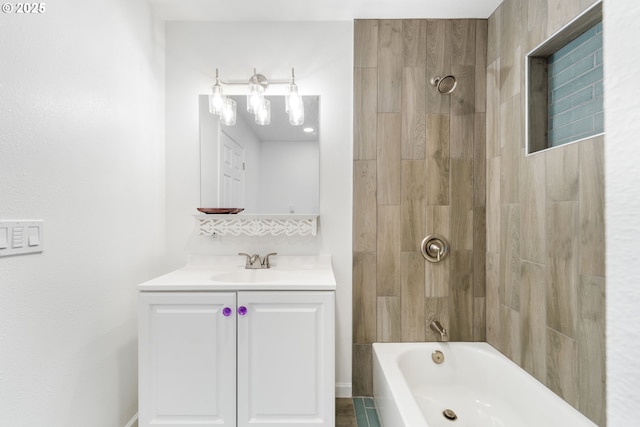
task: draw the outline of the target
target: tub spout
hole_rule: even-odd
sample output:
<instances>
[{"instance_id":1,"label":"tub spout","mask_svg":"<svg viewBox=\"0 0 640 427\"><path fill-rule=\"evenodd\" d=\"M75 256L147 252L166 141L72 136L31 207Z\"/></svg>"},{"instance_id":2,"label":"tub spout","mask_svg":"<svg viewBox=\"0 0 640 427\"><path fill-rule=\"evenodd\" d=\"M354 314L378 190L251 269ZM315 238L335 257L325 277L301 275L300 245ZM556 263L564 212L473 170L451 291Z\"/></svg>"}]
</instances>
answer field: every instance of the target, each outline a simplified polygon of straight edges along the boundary
<instances>
[{"instance_id":1,"label":"tub spout","mask_svg":"<svg viewBox=\"0 0 640 427\"><path fill-rule=\"evenodd\" d=\"M446 329L442 326L440 322L436 320L435 320L430 323L430 328L434 331L440 334L441 338L441 341L446 342L449 340L448 334Z\"/></svg>"}]
</instances>

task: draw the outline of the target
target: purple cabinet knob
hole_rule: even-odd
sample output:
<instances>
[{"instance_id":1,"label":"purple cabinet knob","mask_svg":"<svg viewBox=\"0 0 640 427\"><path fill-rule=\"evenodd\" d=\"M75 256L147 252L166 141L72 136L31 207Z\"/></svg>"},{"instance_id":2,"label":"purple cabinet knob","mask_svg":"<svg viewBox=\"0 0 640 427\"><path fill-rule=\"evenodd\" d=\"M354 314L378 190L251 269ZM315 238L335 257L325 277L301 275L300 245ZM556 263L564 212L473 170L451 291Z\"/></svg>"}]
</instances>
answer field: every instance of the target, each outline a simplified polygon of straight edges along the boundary
<instances>
[{"instance_id":1,"label":"purple cabinet knob","mask_svg":"<svg viewBox=\"0 0 640 427\"><path fill-rule=\"evenodd\" d=\"M238 307L238 314L241 316L245 316L247 313L247 308L245 306L242 306Z\"/></svg>"},{"instance_id":2,"label":"purple cabinet knob","mask_svg":"<svg viewBox=\"0 0 640 427\"><path fill-rule=\"evenodd\" d=\"M222 311L222 314L226 317L230 316L232 313L232 309L229 307L224 307Z\"/></svg>"}]
</instances>

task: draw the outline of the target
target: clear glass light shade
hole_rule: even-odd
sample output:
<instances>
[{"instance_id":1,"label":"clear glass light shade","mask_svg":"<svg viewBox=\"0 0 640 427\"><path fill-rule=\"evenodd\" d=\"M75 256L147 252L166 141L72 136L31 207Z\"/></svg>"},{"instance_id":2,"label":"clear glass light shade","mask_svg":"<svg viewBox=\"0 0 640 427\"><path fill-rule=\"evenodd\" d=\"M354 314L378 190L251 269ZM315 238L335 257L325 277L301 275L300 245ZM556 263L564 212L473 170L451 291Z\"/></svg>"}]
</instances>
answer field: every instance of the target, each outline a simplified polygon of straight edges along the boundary
<instances>
[{"instance_id":1,"label":"clear glass light shade","mask_svg":"<svg viewBox=\"0 0 640 427\"><path fill-rule=\"evenodd\" d=\"M255 122L259 125L269 125L271 120L270 107L270 101L264 98L263 102L256 112L255 115Z\"/></svg>"},{"instance_id":2,"label":"clear glass light shade","mask_svg":"<svg viewBox=\"0 0 640 427\"><path fill-rule=\"evenodd\" d=\"M211 114L221 114L222 110L224 106L224 101L225 99L223 95L221 86L216 83L212 88L212 93L209 97L209 110Z\"/></svg>"},{"instance_id":3,"label":"clear glass light shade","mask_svg":"<svg viewBox=\"0 0 640 427\"><path fill-rule=\"evenodd\" d=\"M220 118L223 125L230 126L234 126L236 123L236 119L237 105L235 100L228 98L226 98L224 102L224 106L221 113Z\"/></svg>"},{"instance_id":4,"label":"clear glass light shade","mask_svg":"<svg viewBox=\"0 0 640 427\"><path fill-rule=\"evenodd\" d=\"M249 81L249 95L247 95L247 111L255 114L261 107L263 103L264 99L264 87L257 82Z\"/></svg>"},{"instance_id":5,"label":"clear glass light shade","mask_svg":"<svg viewBox=\"0 0 640 427\"><path fill-rule=\"evenodd\" d=\"M285 109L289 116L289 123L292 125L302 125L304 122L304 108L302 98L298 91L297 85L291 83L288 87L285 103Z\"/></svg>"},{"instance_id":6,"label":"clear glass light shade","mask_svg":"<svg viewBox=\"0 0 640 427\"><path fill-rule=\"evenodd\" d=\"M301 104L302 100L301 96L299 94L298 89L296 84L292 83L287 87L287 93L285 99L285 111L288 113L293 109L297 108L298 105Z\"/></svg>"},{"instance_id":7,"label":"clear glass light shade","mask_svg":"<svg viewBox=\"0 0 640 427\"><path fill-rule=\"evenodd\" d=\"M296 109L291 109L289 112L289 124L294 126L298 126L304 124L304 110L301 104L300 108Z\"/></svg>"}]
</instances>

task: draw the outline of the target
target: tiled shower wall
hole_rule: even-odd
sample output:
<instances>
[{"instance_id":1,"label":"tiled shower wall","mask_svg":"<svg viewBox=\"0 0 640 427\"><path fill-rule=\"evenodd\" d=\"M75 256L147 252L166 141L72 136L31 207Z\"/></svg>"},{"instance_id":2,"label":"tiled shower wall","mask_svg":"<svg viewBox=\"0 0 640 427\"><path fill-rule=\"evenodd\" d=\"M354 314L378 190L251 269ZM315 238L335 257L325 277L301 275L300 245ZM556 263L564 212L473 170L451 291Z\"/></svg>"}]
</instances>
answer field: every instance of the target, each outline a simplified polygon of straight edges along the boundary
<instances>
[{"instance_id":1,"label":"tiled shower wall","mask_svg":"<svg viewBox=\"0 0 640 427\"><path fill-rule=\"evenodd\" d=\"M353 395L372 395L372 342L433 341L440 339L427 327L432 319L438 319L448 330L452 341L485 341L485 124L487 20L359 20L355 22L354 119L353 349ZM420 241L434 232L450 240L450 256L436 265L425 261L420 252ZM428 82L432 77L454 74L459 85L451 95L441 94Z\"/></svg>"},{"instance_id":2,"label":"tiled shower wall","mask_svg":"<svg viewBox=\"0 0 640 427\"><path fill-rule=\"evenodd\" d=\"M597 137L525 157L524 55L594 2L578 0L505 0L490 18L488 27L487 74L487 253L486 340L599 425L605 426L605 290L603 137Z\"/></svg>"}]
</instances>

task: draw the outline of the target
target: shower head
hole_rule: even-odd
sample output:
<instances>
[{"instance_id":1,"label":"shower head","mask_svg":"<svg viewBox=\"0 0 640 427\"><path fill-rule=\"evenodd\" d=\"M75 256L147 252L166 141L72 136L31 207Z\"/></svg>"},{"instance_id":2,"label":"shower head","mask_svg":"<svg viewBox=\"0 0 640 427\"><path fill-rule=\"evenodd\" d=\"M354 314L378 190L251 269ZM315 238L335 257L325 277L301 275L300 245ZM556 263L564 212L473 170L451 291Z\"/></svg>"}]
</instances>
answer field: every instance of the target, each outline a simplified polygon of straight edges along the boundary
<instances>
[{"instance_id":1,"label":"shower head","mask_svg":"<svg viewBox=\"0 0 640 427\"><path fill-rule=\"evenodd\" d=\"M453 75L449 75L442 77L435 77L430 80L430 84L437 87L438 92L444 94L449 94L453 92L457 85L457 81Z\"/></svg>"}]
</instances>

